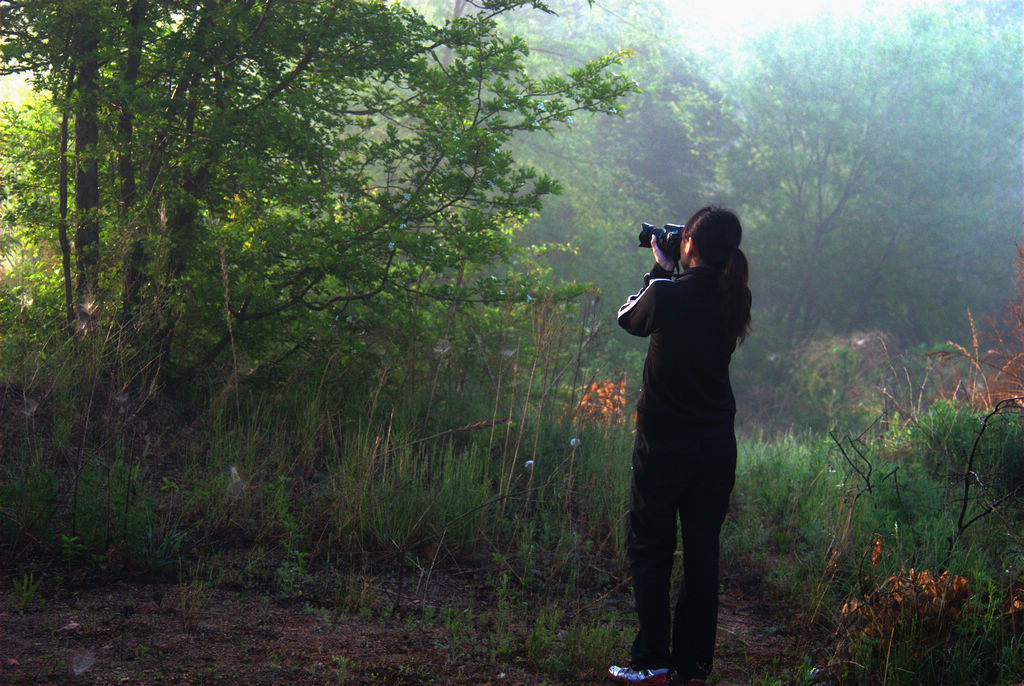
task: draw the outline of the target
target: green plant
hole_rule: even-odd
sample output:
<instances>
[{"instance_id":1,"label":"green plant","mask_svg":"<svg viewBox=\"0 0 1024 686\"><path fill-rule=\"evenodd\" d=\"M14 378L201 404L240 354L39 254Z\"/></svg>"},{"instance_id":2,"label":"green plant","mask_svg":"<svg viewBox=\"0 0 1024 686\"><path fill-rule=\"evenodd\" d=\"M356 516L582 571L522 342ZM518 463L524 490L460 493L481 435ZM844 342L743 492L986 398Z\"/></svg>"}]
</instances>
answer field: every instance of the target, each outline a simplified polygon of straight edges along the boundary
<instances>
[{"instance_id":1,"label":"green plant","mask_svg":"<svg viewBox=\"0 0 1024 686\"><path fill-rule=\"evenodd\" d=\"M331 606L336 613L370 613L376 598L376 590L368 580L353 572L350 571L335 578L330 598Z\"/></svg>"},{"instance_id":2,"label":"green plant","mask_svg":"<svg viewBox=\"0 0 1024 686\"><path fill-rule=\"evenodd\" d=\"M42 656L41 660L45 666L45 669L50 673L60 673L64 671L64 664L59 655L53 653L49 653Z\"/></svg>"},{"instance_id":3,"label":"green plant","mask_svg":"<svg viewBox=\"0 0 1024 686\"><path fill-rule=\"evenodd\" d=\"M546 664L553 655L553 648L556 644L557 636L557 626L563 615L563 609L555 604L550 604L541 608L533 626L526 639L526 655L529 660L537 664Z\"/></svg>"},{"instance_id":4,"label":"green plant","mask_svg":"<svg viewBox=\"0 0 1024 686\"><path fill-rule=\"evenodd\" d=\"M13 586L15 601L20 612L24 612L34 600L42 582L42 578L36 578L35 573L30 571L22 574L22 577L13 579Z\"/></svg>"},{"instance_id":5,"label":"green plant","mask_svg":"<svg viewBox=\"0 0 1024 686\"><path fill-rule=\"evenodd\" d=\"M463 643L471 629L473 617L472 612L469 608L449 608L445 615L445 625L448 635L449 660L456 663L463 653Z\"/></svg>"},{"instance_id":6,"label":"green plant","mask_svg":"<svg viewBox=\"0 0 1024 686\"><path fill-rule=\"evenodd\" d=\"M566 651L569 664L576 671L603 671L617 656L620 644L625 642L623 637L624 629L612 622L590 623L582 621L577 618L571 625L566 638Z\"/></svg>"},{"instance_id":7,"label":"green plant","mask_svg":"<svg viewBox=\"0 0 1024 686\"><path fill-rule=\"evenodd\" d=\"M279 587L284 594L291 596L303 595L301 587L309 578L306 568L307 554L294 550L290 550L285 560L277 567L276 574Z\"/></svg>"},{"instance_id":8,"label":"green plant","mask_svg":"<svg viewBox=\"0 0 1024 686\"><path fill-rule=\"evenodd\" d=\"M88 548L80 539L78 536L68 536L65 534L60 534L61 555L67 564L71 565L75 563L87 552Z\"/></svg>"},{"instance_id":9,"label":"green plant","mask_svg":"<svg viewBox=\"0 0 1024 686\"><path fill-rule=\"evenodd\" d=\"M58 473L44 458L42 452L28 445L21 445L21 450L6 458L0 470L0 508L4 515L0 519L0 533L5 541L16 547L34 539L47 538L59 510L58 505L52 500L52 494L58 489L59 481Z\"/></svg>"},{"instance_id":10,"label":"green plant","mask_svg":"<svg viewBox=\"0 0 1024 686\"><path fill-rule=\"evenodd\" d=\"M497 598L494 613L494 629L492 633L492 653L494 658L500 661L511 654L513 635L512 629L513 621L514 600L511 596L509 587L510 577L508 570L501 570L500 581L497 586Z\"/></svg>"},{"instance_id":11,"label":"green plant","mask_svg":"<svg viewBox=\"0 0 1024 686\"><path fill-rule=\"evenodd\" d=\"M341 655L333 657L334 671L335 680L339 683L344 683L348 676L350 659Z\"/></svg>"}]
</instances>

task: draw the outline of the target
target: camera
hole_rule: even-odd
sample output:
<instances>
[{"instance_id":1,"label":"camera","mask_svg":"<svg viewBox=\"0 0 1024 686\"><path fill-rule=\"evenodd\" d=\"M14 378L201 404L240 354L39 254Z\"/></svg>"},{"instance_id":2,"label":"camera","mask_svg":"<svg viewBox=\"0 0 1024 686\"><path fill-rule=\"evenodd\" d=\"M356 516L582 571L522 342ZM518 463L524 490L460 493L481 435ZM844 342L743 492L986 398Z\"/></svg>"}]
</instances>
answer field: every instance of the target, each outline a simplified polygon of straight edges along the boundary
<instances>
[{"instance_id":1,"label":"camera","mask_svg":"<svg viewBox=\"0 0 1024 686\"><path fill-rule=\"evenodd\" d=\"M671 260L676 261L680 258L680 246L682 242L684 225L667 224L662 227L658 227L642 221L642 227L638 237L639 243L638 247L650 247L652 234L655 238L659 251Z\"/></svg>"}]
</instances>

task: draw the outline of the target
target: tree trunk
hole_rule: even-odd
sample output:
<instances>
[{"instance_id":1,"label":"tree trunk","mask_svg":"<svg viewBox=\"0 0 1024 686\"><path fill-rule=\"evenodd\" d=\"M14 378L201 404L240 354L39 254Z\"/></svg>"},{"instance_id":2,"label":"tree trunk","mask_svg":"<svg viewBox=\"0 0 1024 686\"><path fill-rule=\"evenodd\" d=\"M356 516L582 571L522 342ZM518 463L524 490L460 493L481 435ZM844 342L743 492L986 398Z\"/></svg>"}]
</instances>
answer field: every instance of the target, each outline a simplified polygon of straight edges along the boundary
<instances>
[{"instance_id":1,"label":"tree trunk","mask_svg":"<svg viewBox=\"0 0 1024 686\"><path fill-rule=\"evenodd\" d=\"M122 225L132 241L125 259L121 321L123 326L128 325L137 313L144 277L143 268L146 256L135 205L136 195L135 167L133 158L134 116L130 95L135 90L141 59L141 20L145 10L145 0L138 0L129 7L129 50L122 78L122 90L124 97L121 102L118 124L118 153L117 162L119 181L119 214Z\"/></svg>"},{"instance_id":2,"label":"tree trunk","mask_svg":"<svg viewBox=\"0 0 1024 686\"><path fill-rule=\"evenodd\" d=\"M68 108L73 95L75 84L75 71L74 64L70 57L70 46L73 24L69 23L65 44L64 66L66 82L64 92L64 101L60 107L62 114L58 145L58 183L59 205L58 238L61 251L65 309L65 325L68 336L73 336L75 319L74 306L73 279L71 263L71 247L68 235L68 193L69 175L67 155L69 132L69 113Z\"/></svg>"},{"instance_id":3,"label":"tree trunk","mask_svg":"<svg viewBox=\"0 0 1024 686\"><path fill-rule=\"evenodd\" d=\"M73 42L73 62L78 65L77 87L78 97L74 107L75 121L75 197L76 219L75 244L79 317L87 320L92 313L98 292L100 247L98 214L99 192L97 145L99 138L97 84L99 65L97 57L98 39L89 21L84 21L77 27L78 33Z\"/></svg>"},{"instance_id":4,"label":"tree trunk","mask_svg":"<svg viewBox=\"0 0 1024 686\"><path fill-rule=\"evenodd\" d=\"M58 225L58 235L62 258L62 273L63 277L66 320L66 325L69 335L73 334L74 320L74 301L71 266L71 249L68 234L68 170L67 155L69 115L65 110L61 121L59 145L59 176L58 180L60 217ZM69 90L74 77L69 73Z\"/></svg>"}]
</instances>

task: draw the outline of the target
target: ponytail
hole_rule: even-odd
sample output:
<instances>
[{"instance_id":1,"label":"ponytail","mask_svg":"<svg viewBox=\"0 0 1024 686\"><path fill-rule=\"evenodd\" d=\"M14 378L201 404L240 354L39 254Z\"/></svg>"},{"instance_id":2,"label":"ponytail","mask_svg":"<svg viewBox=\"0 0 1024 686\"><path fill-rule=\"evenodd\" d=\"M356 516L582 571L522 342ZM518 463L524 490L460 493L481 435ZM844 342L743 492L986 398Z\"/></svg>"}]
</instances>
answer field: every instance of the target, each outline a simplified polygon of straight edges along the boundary
<instances>
[{"instance_id":1,"label":"ponytail","mask_svg":"<svg viewBox=\"0 0 1024 686\"><path fill-rule=\"evenodd\" d=\"M748 262L739 247L742 237L742 228L738 217L731 211L713 206L707 206L697 211L685 225L684 236L693 240L696 249L703 262L721 271L719 285L721 316L728 334L742 342L750 331L752 295L748 283Z\"/></svg>"},{"instance_id":2,"label":"ponytail","mask_svg":"<svg viewBox=\"0 0 1024 686\"><path fill-rule=\"evenodd\" d=\"M742 343L751 330L751 314L752 296L748 283L748 263L743 251L735 246L720 276L719 287L721 299L721 314L728 333L734 336Z\"/></svg>"}]
</instances>

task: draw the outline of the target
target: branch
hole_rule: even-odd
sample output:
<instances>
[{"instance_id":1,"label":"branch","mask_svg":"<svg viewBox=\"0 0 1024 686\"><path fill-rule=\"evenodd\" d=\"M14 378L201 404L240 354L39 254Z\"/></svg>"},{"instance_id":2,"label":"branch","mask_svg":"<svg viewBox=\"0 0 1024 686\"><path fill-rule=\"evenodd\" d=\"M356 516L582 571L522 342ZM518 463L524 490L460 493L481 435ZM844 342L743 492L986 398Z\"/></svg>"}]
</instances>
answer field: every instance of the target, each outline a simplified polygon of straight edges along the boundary
<instances>
[{"instance_id":1,"label":"branch","mask_svg":"<svg viewBox=\"0 0 1024 686\"><path fill-rule=\"evenodd\" d=\"M1010 494L994 503L989 503L989 508L980 514L965 522L970 501L970 489L973 481L983 486L974 468L974 464L980 442L992 418L1010 407L1019 407L1024 397L1013 397L1001 400L996 405L982 420L982 426L975 438L967 463L964 475L964 485L961 509L957 524L957 531L949 539L947 558L951 555L955 544L966 530L974 523L983 517L995 511L997 505L1003 502L1014 494Z\"/></svg>"},{"instance_id":2,"label":"branch","mask_svg":"<svg viewBox=\"0 0 1024 686\"><path fill-rule=\"evenodd\" d=\"M310 64L315 56L319 55L319 46L309 49L290 72L286 75L258 101L249 107L246 108L245 112L250 112L255 109L260 107L275 98L282 92L303 73Z\"/></svg>"},{"instance_id":3,"label":"branch","mask_svg":"<svg viewBox=\"0 0 1024 686\"><path fill-rule=\"evenodd\" d=\"M833 431L829 431L829 435L850 467L865 482L865 487L861 493L865 491L872 492L871 479L873 468L872 464L857 447L854 443L852 439L847 439L851 446L860 458L867 466L866 472L862 471L849 456L838 438Z\"/></svg>"}]
</instances>

